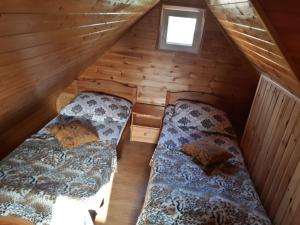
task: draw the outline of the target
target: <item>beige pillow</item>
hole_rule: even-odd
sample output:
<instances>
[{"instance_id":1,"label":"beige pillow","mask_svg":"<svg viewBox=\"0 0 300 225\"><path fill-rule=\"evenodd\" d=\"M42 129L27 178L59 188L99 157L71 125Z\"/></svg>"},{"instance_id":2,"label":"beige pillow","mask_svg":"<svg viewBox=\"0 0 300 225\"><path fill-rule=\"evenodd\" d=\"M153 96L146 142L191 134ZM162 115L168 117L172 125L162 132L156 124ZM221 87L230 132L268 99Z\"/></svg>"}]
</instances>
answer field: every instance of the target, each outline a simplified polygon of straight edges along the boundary
<instances>
[{"instance_id":1,"label":"beige pillow","mask_svg":"<svg viewBox=\"0 0 300 225\"><path fill-rule=\"evenodd\" d=\"M47 130L57 138L62 145L66 148L71 148L75 147L92 142L97 141L99 141L99 138L97 134L92 128L85 124L80 121L74 121L64 124L58 124L47 128Z\"/></svg>"},{"instance_id":2,"label":"beige pillow","mask_svg":"<svg viewBox=\"0 0 300 225\"><path fill-rule=\"evenodd\" d=\"M201 163L205 167L224 162L233 157L231 153L227 151L222 148L212 144L205 144L197 142L196 143L188 144L184 144L183 147L183 152L191 156Z\"/></svg>"}]
</instances>

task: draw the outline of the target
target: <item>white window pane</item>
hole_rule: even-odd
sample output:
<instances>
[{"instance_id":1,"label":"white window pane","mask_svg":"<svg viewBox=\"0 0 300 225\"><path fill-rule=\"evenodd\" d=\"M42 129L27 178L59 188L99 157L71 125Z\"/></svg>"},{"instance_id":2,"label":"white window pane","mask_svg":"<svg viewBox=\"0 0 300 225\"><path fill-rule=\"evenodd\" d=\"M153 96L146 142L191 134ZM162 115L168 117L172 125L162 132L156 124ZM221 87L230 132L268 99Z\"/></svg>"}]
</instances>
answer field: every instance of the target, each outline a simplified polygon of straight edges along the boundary
<instances>
[{"instance_id":1,"label":"white window pane","mask_svg":"<svg viewBox=\"0 0 300 225\"><path fill-rule=\"evenodd\" d=\"M167 36L166 40L167 44L175 44L179 45L192 46L193 44L195 30L197 18L189 18L181 17L169 16L168 19L168 25Z\"/></svg>"}]
</instances>

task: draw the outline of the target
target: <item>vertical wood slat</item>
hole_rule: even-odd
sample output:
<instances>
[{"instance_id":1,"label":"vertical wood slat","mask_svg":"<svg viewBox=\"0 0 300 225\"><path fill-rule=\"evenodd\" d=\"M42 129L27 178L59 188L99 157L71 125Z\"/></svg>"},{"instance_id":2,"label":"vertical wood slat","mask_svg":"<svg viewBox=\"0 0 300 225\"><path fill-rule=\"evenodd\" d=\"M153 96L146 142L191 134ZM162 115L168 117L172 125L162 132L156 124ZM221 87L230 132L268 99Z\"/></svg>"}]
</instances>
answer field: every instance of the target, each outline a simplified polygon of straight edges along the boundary
<instances>
[{"instance_id":1,"label":"vertical wood slat","mask_svg":"<svg viewBox=\"0 0 300 225\"><path fill-rule=\"evenodd\" d=\"M282 200L277 213L274 219L274 223L277 224L283 224L285 218L289 216L290 215L289 211L291 203L294 199L294 203L297 199L293 198L297 193L298 197L300 194L300 192L296 190L300 188L300 163L298 163L297 167L295 170L295 172L289 184L289 186L287 189L287 191L283 199ZM297 207L298 213L299 211L299 203ZM298 219L294 218L292 220L294 221ZM295 223L290 223L293 224L297 224ZM298 199L299 202L299 197ZM299 217L298 220L299 222Z\"/></svg>"},{"instance_id":2,"label":"vertical wood slat","mask_svg":"<svg viewBox=\"0 0 300 225\"><path fill-rule=\"evenodd\" d=\"M272 138L265 138L262 143L262 149L267 149L260 154L258 158L254 167L254 175L258 180L257 186L262 189L267 175L272 165L273 160L275 156L275 150L278 145L285 130L283 127L287 122L294 105L289 99L285 97L283 93L280 93L272 113L265 136L266 137L274 137ZM264 164L266 169L261 170L259 165ZM263 191L260 188L259 191Z\"/></svg>"},{"instance_id":3,"label":"vertical wood slat","mask_svg":"<svg viewBox=\"0 0 300 225\"><path fill-rule=\"evenodd\" d=\"M251 122L249 118L248 120L244 130L244 134L243 137L248 137L254 133L250 131L252 130L254 123L252 122L255 118L255 114L256 116L259 109L259 105L261 105L263 97L266 87L267 83L264 80L260 79L258 86L258 90L254 98L253 102L256 102L256 104L252 106L250 113L251 114L254 116L250 119L252 120ZM248 139L243 140L244 146L248 146L250 138L246 138ZM247 154L247 152L244 152L244 154ZM248 157L249 157L249 155L245 156Z\"/></svg>"},{"instance_id":4,"label":"vertical wood slat","mask_svg":"<svg viewBox=\"0 0 300 225\"><path fill-rule=\"evenodd\" d=\"M267 205L270 206L271 203L273 199L273 196L279 187L276 186L272 184L278 184L284 173L284 169L286 166L291 155L290 151L287 151L291 148L289 148L291 141L292 134L295 133L295 130L297 123L290 122L287 126L278 145L277 152L273 155L275 155L275 157L273 161L273 164L268 173L266 181L265 181L262 193L262 196L265 200ZM290 120L293 121L297 120L297 117L299 117L300 107L298 103L291 115L290 116ZM276 146L273 146L274 149L276 149Z\"/></svg>"},{"instance_id":5,"label":"vertical wood slat","mask_svg":"<svg viewBox=\"0 0 300 225\"><path fill-rule=\"evenodd\" d=\"M273 87L269 84L267 84L266 90L262 103L258 116L255 121L254 124L254 130L253 128L254 137L252 137L256 139L256 142L250 142L250 144L249 148L254 149L258 149L257 145L260 143L263 138L259 135L260 131L263 127L262 124L268 119L268 117L264 118L267 119L265 120L260 123L260 121L261 115L262 115L266 114L269 107L263 107L265 106L269 106L271 100L273 99L274 95L274 91ZM256 160L255 160L257 156L258 152L259 151L256 151L251 153L250 158L251 159L249 164L250 166L250 171L254 170L253 169L254 164ZM270 98L266 98L268 93L272 93ZM264 134L263 132L262 135Z\"/></svg>"},{"instance_id":6,"label":"vertical wood slat","mask_svg":"<svg viewBox=\"0 0 300 225\"><path fill-rule=\"evenodd\" d=\"M299 223L298 215L300 208L300 100L285 89L262 74L256 93L252 107L244 133L241 144L246 162L255 185L260 195L262 201L270 217L275 225L290 225Z\"/></svg>"}]
</instances>

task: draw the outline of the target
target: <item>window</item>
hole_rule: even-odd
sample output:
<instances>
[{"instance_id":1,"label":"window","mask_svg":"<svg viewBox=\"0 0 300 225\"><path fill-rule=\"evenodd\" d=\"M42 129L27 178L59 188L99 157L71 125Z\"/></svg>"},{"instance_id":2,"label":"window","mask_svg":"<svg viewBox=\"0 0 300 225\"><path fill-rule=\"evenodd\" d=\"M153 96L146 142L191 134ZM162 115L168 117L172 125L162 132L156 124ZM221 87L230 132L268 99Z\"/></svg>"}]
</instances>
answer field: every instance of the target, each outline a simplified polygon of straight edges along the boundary
<instances>
[{"instance_id":1,"label":"window","mask_svg":"<svg viewBox=\"0 0 300 225\"><path fill-rule=\"evenodd\" d=\"M167 50L182 51L194 53L198 53L202 38L205 16L205 10L201 9L175 6L163 5L161 18L160 33L159 48L162 49Z\"/></svg>"}]
</instances>

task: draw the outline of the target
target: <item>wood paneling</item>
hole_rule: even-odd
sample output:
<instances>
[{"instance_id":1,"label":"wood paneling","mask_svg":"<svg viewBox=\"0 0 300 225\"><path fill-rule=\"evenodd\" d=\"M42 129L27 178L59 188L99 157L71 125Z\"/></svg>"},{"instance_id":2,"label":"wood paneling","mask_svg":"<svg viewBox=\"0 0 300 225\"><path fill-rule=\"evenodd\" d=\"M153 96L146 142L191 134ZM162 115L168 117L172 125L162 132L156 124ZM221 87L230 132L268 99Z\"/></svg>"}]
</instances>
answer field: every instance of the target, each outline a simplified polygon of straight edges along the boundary
<instances>
[{"instance_id":1,"label":"wood paneling","mask_svg":"<svg viewBox=\"0 0 300 225\"><path fill-rule=\"evenodd\" d=\"M32 107L33 109L29 116L22 120L17 123L18 124L13 125L4 132L0 133L0 159L7 155L8 151L13 149L27 137L41 128L41 124L45 124L53 118L56 114L56 107L55 105L56 95L52 95L46 99L45 102L40 103Z\"/></svg>"},{"instance_id":2,"label":"wood paneling","mask_svg":"<svg viewBox=\"0 0 300 225\"><path fill-rule=\"evenodd\" d=\"M160 19L161 6L158 6L153 9L134 26L106 53L98 59L96 63L86 69L81 75L79 79L97 79L114 80L119 82L138 86L138 102L142 103L158 105L164 105L167 91L198 91L222 97L226 99L231 99L234 103L230 113L246 115L248 111L254 92L257 82L257 77L254 70L250 70L243 64L242 59L244 57L237 53L225 36L224 33L211 13L207 11L206 21L204 28L203 45L198 55L167 51L162 51L157 49L158 36ZM186 5L191 6L206 7L205 1L184 1ZM175 1L178 5L180 1ZM174 2L169 0L168 3Z\"/></svg>"},{"instance_id":3,"label":"wood paneling","mask_svg":"<svg viewBox=\"0 0 300 225\"><path fill-rule=\"evenodd\" d=\"M130 141L133 141L151 143L156 144L158 141L163 119L164 111L164 107L145 104L136 104L133 108L132 113Z\"/></svg>"},{"instance_id":4,"label":"wood paneling","mask_svg":"<svg viewBox=\"0 0 300 225\"><path fill-rule=\"evenodd\" d=\"M268 74L273 79L284 85L296 94L300 95L300 84L298 79L300 76L295 69L295 64L289 60L292 58L287 56L287 52L277 37L272 25L272 20L270 24L257 1L243 0L207 0L209 7L220 23L228 34L234 41L240 49L253 64L261 71ZM298 40L295 36L295 32L291 34L290 30L283 30L282 35L293 36L294 38L290 40L290 50L298 44ZM277 11L280 11L282 6L282 1L267 1L266 5L268 6L277 5ZM299 57L299 48L293 48L293 52L297 51L297 53L292 56L295 58ZM288 4L292 8L294 7L299 8L299 4ZM282 23L292 25L286 20L285 22L276 20L278 23ZM292 26L299 27L294 21ZM264 5L266 1L259 1Z\"/></svg>"},{"instance_id":5,"label":"wood paneling","mask_svg":"<svg viewBox=\"0 0 300 225\"><path fill-rule=\"evenodd\" d=\"M276 38L282 46L285 51L283 52L288 56L288 60L292 63L293 68L300 81L300 46L299 42L300 38L300 4L298 0L287 0L283 1L275 0L256 0L259 4L262 10L272 27L276 33Z\"/></svg>"},{"instance_id":6,"label":"wood paneling","mask_svg":"<svg viewBox=\"0 0 300 225\"><path fill-rule=\"evenodd\" d=\"M61 111L61 109L71 102L71 100L81 92L96 92L110 95L115 96L129 100L134 106L137 100L137 88L128 85L113 81L109 80L103 80L97 79L99 80L77 80L73 81L71 85L70 85L65 89L63 91L57 98L56 103L57 112Z\"/></svg>"},{"instance_id":7,"label":"wood paneling","mask_svg":"<svg viewBox=\"0 0 300 225\"><path fill-rule=\"evenodd\" d=\"M299 224L300 192L300 99L293 95L289 92L266 77L262 76L257 90L242 140L241 145L248 168L265 207L275 225L294 225Z\"/></svg>"},{"instance_id":8,"label":"wood paneling","mask_svg":"<svg viewBox=\"0 0 300 225\"><path fill-rule=\"evenodd\" d=\"M76 82L78 86L78 90L79 92L90 91L98 92L112 95L126 99L130 101L133 105L136 103L137 99L137 88L135 87L131 87L117 82L105 80L81 80Z\"/></svg>"},{"instance_id":9,"label":"wood paneling","mask_svg":"<svg viewBox=\"0 0 300 225\"><path fill-rule=\"evenodd\" d=\"M117 1L103 0L99 1L95 0L60 0L54 1L46 0L42 1L38 0L1 0L0 5L0 102L1 106L0 115L0 132L3 136L7 129L12 127L22 120L39 110L37 106L41 107L48 102L48 95L56 96L73 80L77 77L81 70L91 63L113 44L121 35L130 26L159 1L157 0L125 0ZM42 123L37 123L35 128L42 127ZM40 117L48 118L47 112ZM1 138L0 143L7 141ZM0 149L4 151L4 147Z\"/></svg>"},{"instance_id":10,"label":"wood paneling","mask_svg":"<svg viewBox=\"0 0 300 225\"><path fill-rule=\"evenodd\" d=\"M198 92L190 92L186 91L182 92L169 92L168 90L166 100L166 105L175 105L177 100L181 99L182 100L198 101L207 104L209 104L225 111L226 112L230 112L232 108L234 103L233 101L228 99L224 99L220 97L209 94Z\"/></svg>"}]
</instances>

